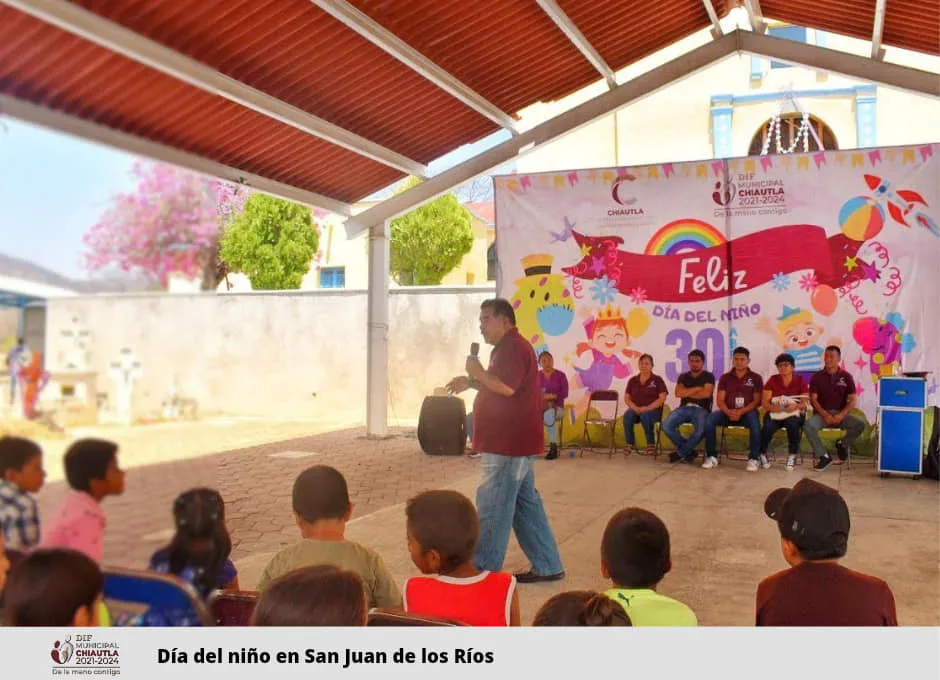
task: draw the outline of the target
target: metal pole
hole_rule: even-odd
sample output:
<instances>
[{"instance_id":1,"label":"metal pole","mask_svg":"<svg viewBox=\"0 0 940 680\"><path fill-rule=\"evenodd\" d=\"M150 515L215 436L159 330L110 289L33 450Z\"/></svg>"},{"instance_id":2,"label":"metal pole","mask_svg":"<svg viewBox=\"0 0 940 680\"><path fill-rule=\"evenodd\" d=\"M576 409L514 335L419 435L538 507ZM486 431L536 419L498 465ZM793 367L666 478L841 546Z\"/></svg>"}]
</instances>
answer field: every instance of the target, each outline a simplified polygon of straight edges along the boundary
<instances>
[{"instance_id":1,"label":"metal pole","mask_svg":"<svg viewBox=\"0 0 940 680\"><path fill-rule=\"evenodd\" d=\"M389 317L389 266L390 256L389 243L390 221L386 221L370 228L368 259L369 267L367 321L367 407L366 416L367 436L371 438L385 438L388 433L388 339Z\"/></svg>"}]
</instances>

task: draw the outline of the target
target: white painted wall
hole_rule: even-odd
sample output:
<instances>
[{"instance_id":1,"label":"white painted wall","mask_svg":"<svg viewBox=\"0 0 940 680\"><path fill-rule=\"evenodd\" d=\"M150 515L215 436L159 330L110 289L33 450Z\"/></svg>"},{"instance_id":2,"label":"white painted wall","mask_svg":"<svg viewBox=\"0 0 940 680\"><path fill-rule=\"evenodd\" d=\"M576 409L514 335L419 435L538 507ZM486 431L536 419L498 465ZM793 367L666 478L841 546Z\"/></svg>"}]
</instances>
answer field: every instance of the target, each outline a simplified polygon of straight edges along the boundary
<instances>
[{"instance_id":1,"label":"white painted wall","mask_svg":"<svg viewBox=\"0 0 940 680\"><path fill-rule=\"evenodd\" d=\"M46 340L50 370L56 370L62 329L71 325L73 316L92 333L91 369L99 373L99 391L114 391L106 370L124 346L132 348L144 370L134 392L135 416L157 413L175 374L182 397L196 398L201 413L252 416L311 417L329 412L364 417L366 400L366 294L363 290L321 291L273 293L112 295L49 300L46 318ZM416 419L424 397L461 372L471 342L480 342L478 319L480 302L495 293L491 287L445 288L396 289L391 295L389 414L394 419Z\"/></svg>"}]
</instances>

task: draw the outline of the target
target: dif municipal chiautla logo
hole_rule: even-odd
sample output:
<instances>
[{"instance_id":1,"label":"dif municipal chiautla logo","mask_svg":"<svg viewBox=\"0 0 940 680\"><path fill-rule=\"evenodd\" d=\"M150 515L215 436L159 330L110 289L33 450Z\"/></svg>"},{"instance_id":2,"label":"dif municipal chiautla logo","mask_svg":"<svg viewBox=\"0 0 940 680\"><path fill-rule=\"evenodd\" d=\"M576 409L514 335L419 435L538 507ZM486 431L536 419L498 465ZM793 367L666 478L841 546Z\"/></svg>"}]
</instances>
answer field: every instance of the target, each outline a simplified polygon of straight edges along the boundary
<instances>
[{"instance_id":1,"label":"dif municipal chiautla logo","mask_svg":"<svg viewBox=\"0 0 940 680\"><path fill-rule=\"evenodd\" d=\"M58 676L81 677L85 676L102 677L112 677L120 675L120 655L118 646L115 642L96 640L93 634L75 634L54 641L50 654L53 661L52 674Z\"/></svg>"}]
</instances>

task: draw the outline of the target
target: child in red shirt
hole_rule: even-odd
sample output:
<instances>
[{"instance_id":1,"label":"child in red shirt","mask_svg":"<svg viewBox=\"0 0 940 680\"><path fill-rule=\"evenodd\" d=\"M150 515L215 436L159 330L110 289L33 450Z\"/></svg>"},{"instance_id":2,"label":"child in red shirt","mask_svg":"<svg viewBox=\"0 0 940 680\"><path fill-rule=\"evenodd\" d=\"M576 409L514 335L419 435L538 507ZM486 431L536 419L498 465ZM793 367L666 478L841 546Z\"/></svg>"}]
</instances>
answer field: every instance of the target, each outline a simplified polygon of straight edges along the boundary
<instances>
[{"instance_id":1,"label":"child in red shirt","mask_svg":"<svg viewBox=\"0 0 940 680\"><path fill-rule=\"evenodd\" d=\"M472 559L479 533L479 520L475 507L469 499L456 491L439 490L425 492L411 499L406 506L408 547L413 562L424 575L408 579L403 589L403 605L406 611L460 622L473 626L520 626L520 611L515 577L505 572L481 571L474 566Z\"/></svg>"}]
</instances>

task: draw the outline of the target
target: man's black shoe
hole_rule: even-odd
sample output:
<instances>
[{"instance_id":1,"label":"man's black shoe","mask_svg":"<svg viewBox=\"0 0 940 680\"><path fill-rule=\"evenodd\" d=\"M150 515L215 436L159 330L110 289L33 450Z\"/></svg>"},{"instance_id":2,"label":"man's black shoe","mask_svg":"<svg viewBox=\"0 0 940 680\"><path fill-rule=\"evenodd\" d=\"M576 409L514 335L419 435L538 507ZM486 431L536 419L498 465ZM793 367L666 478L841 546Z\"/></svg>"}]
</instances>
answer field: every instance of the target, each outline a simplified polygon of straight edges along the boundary
<instances>
[{"instance_id":1,"label":"man's black shoe","mask_svg":"<svg viewBox=\"0 0 940 680\"><path fill-rule=\"evenodd\" d=\"M673 464L676 463L682 462L683 458L676 452L674 452L669 455L669 462Z\"/></svg>"},{"instance_id":2,"label":"man's black shoe","mask_svg":"<svg viewBox=\"0 0 940 680\"><path fill-rule=\"evenodd\" d=\"M551 444L548 454L546 456L546 460L553 460L558 458L559 454L557 444Z\"/></svg>"},{"instance_id":3,"label":"man's black shoe","mask_svg":"<svg viewBox=\"0 0 940 680\"><path fill-rule=\"evenodd\" d=\"M826 455L818 459L814 466L814 470L818 472L826 471L833 463L831 456Z\"/></svg>"},{"instance_id":4,"label":"man's black shoe","mask_svg":"<svg viewBox=\"0 0 940 680\"><path fill-rule=\"evenodd\" d=\"M848 459L849 453L847 448L844 443L844 441L840 439L835 444L836 452L840 461L845 461Z\"/></svg>"},{"instance_id":5,"label":"man's black shoe","mask_svg":"<svg viewBox=\"0 0 940 680\"><path fill-rule=\"evenodd\" d=\"M556 582L564 579L566 575L564 571L555 574L541 575L529 570L530 571L514 574L514 575L518 583Z\"/></svg>"}]
</instances>

